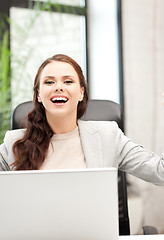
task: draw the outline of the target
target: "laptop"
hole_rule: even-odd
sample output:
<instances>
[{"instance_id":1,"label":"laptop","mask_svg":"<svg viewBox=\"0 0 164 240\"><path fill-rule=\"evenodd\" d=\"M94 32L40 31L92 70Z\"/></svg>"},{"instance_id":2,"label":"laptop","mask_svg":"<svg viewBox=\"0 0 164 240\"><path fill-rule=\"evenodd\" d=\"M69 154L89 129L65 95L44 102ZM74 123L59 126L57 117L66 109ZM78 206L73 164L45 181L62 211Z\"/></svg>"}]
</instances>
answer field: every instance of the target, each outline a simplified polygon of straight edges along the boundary
<instances>
[{"instance_id":1,"label":"laptop","mask_svg":"<svg viewBox=\"0 0 164 240\"><path fill-rule=\"evenodd\" d=\"M117 178L117 170L114 168L99 168L97 169L92 169L56 170L22 171L16 171L0 172L0 239L7 240L118 240L118 201Z\"/></svg>"}]
</instances>

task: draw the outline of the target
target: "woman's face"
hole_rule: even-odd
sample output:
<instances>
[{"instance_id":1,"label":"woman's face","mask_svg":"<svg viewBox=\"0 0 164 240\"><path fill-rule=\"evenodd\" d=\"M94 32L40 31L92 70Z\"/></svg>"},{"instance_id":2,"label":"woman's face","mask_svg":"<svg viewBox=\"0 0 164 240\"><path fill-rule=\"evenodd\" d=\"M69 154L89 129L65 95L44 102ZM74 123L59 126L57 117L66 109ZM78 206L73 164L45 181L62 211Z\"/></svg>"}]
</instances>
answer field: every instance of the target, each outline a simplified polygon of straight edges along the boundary
<instances>
[{"instance_id":1,"label":"woman's face","mask_svg":"<svg viewBox=\"0 0 164 240\"><path fill-rule=\"evenodd\" d=\"M42 103L45 108L46 115L48 120L55 117L66 117L68 116L76 120L77 112L77 108L78 102L83 100L84 90L80 85L79 78L74 68L70 64L65 62L53 61L44 67L40 76L40 82L38 94L38 101Z\"/></svg>"}]
</instances>

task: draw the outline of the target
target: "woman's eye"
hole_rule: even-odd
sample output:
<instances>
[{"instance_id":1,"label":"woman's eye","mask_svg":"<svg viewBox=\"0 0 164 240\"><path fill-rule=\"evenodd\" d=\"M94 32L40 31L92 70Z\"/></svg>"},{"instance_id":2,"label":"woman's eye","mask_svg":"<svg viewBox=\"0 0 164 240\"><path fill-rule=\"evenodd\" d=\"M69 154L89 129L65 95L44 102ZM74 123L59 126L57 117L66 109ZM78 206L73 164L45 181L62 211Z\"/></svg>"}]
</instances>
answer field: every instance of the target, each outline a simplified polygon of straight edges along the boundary
<instances>
[{"instance_id":1,"label":"woman's eye","mask_svg":"<svg viewBox=\"0 0 164 240\"><path fill-rule=\"evenodd\" d=\"M45 82L45 84L50 85L54 83L53 81L49 80Z\"/></svg>"},{"instance_id":2,"label":"woman's eye","mask_svg":"<svg viewBox=\"0 0 164 240\"><path fill-rule=\"evenodd\" d=\"M63 83L70 84L74 82L71 80L67 80Z\"/></svg>"}]
</instances>

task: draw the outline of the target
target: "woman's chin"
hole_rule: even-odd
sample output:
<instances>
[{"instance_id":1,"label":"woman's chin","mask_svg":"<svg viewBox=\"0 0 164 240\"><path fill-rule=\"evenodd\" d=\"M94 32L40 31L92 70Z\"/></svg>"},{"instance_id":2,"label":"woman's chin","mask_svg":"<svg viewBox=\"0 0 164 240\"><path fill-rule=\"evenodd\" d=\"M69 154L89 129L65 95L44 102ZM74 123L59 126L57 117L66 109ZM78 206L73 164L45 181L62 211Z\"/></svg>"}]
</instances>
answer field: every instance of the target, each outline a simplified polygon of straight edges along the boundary
<instances>
[{"instance_id":1,"label":"woman's chin","mask_svg":"<svg viewBox=\"0 0 164 240\"><path fill-rule=\"evenodd\" d=\"M47 120L48 119L53 119L51 120L55 119L54 120L58 119L66 121L64 120L68 119L72 119L73 121L74 117L76 120L77 112L78 111L69 111L63 108L58 108L60 109L56 109L52 111L46 111Z\"/></svg>"}]
</instances>

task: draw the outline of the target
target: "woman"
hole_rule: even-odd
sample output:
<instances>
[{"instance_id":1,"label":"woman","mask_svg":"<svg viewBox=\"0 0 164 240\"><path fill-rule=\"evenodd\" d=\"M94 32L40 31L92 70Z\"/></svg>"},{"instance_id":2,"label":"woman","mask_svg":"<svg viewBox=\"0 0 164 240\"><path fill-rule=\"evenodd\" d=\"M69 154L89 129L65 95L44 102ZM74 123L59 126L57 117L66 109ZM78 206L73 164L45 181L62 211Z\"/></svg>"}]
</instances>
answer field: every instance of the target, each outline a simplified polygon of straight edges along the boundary
<instances>
[{"instance_id":1,"label":"woman","mask_svg":"<svg viewBox=\"0 0 164 240\"><path fill-rule=\"evenodd\" d=\"M67 56L63 55L55 55L44 62L39 69L35 79L34 88L34 109L28 116L28 121L26 130L16 130L7 132L3 143L0 147L0 161L2 170L7 170L7 166L10 164L13 170L49 169L68 168L105 167L117 167L134 175L140 178L158 185L164 185L164 159L157 156L151 152L134 143L123 134L115 122L87 121L78 120L84 113L87 107L88 97L86 84L80 67L74 60Z\"/></svg>"}]
</instances>

